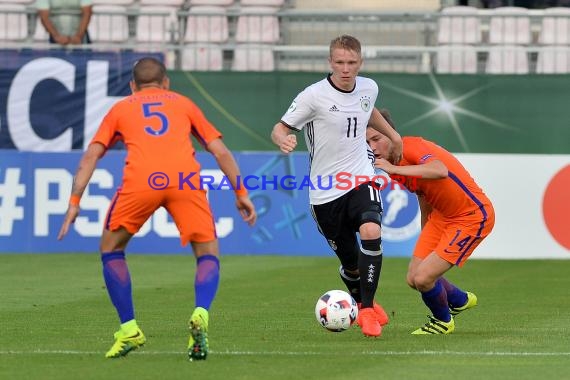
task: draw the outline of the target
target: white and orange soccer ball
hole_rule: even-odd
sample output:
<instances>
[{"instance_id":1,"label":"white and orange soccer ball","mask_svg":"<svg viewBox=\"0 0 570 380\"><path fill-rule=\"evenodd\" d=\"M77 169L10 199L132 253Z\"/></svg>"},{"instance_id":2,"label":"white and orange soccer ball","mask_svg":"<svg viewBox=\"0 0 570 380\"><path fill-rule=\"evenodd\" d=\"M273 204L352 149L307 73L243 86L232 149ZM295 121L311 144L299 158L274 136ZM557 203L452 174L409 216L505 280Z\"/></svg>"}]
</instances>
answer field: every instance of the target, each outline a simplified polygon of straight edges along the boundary
<instances>
[{"instance_id":1,"label":"white and orange soccer ball","mask_svg":"<svg viewBox=\"0 0 570 380\"><path fill-rule=\"evenodd\" d=\"M329 290L318 299L316 304L315 311L317 321L326 329L333 332L341 332L347 330L356 320L358 313L358 309L357 304L353 297L347 292L340 290Z\"/></svg>"}]
</instances>

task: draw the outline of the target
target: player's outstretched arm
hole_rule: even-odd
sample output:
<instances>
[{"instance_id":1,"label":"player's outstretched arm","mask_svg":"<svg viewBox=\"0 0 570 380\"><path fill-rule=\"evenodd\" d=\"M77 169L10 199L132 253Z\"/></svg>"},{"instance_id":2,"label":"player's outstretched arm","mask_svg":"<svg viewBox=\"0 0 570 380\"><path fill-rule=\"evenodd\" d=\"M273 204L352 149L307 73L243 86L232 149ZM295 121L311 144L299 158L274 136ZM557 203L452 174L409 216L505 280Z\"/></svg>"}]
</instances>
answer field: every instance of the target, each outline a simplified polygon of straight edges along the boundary
<instances>
[{"instance_id":1,"label":"player's outstretched arm","mask_svg":"<svg viewBox=\"0 0 570 380\"><path fill-rule=\"evenodd\" d=\"M215 158L221 170L229 180L233 188L236 189L236 206L243 220L251 226L255 223L257 216L255 208L247 194L247 189L238 186L238 176L240 175L240 171L232 153L226 146L221 139L218 138L207 144L207 149Z\"/></svg>"},{"instance_id":2,"label":"player's outstretched arm","mask_svg":"<svg viewBox=\"0 0 570 380\"><path fill-rule=\"evenodd\" d=\"M382 158L377 158L375 162L375 167L383 170L387 173L393 175L397 175L420 178L423 179L440 179L448 177L448 169L442 161L436 159L423 164L411 165L404 165L400 166L394 165Z\"/></svg>"},{"instance_id":3,"label":"player's outstretched arm","mask_svg":"<svg viewBox=\"0 0 570 380\"><path fill-rule=\"evenodd\" d=\"M70 201L65 217L58 236L58 240L62 240L69 230L70 226L75 220L79 213L79 201L85 190L96 167L98 160L105 154L106 149L101 143L92 143L88 148L81 158L76 174L74 178Z\"/></svg>"},{"instance_id":4,"label":"player's outstretched arm","mask_svg":"<svg viewBox=\"0 0 570 380\"><path fill-rule=\"evenodd\" d=\"M296 148L297 144L296 135L288 133L291 131L283 123L279 122L274 127L271 134L271 138L274 143L279 147L282 152L287 154L291 152Z\"/></svg>"}]
</instances>

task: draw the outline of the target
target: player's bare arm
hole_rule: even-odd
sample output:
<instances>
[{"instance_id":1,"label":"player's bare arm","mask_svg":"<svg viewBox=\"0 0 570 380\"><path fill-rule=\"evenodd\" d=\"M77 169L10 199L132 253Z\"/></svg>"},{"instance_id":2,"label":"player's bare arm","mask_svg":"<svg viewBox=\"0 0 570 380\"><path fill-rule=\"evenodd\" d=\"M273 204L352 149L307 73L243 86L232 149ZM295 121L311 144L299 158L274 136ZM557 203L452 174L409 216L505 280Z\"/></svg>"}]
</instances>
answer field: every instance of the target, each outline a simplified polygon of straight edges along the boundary
<instances>
[{"instance_id":1,"label":"player's bare arm","mask_svg":"<svg viewBox=\"0 0 570 380\"><path fill-rule=\"evenodd\" d=\"M77 199L80 199L91 178L99 160L105 153L106 149L101 143L92 143L88 148L81 158L73 183L71 195ZM74 222L79 213L79 205L70 203L57 239L60 240L66 235L69 230L70 225Z\"/></svg>"},{"instance_id":2,"label":"player's bare arm","mask_svg":"<svg viewBox=\"0 0 570 380\"><path fill-rule=\"evenodd\" d=\"M271 138L274 143L279 147L282 152L287 154L291 152L296 148L297 144L296 135L290 133L290 129L282 123L278 122L274 127L271 134Z\"/></svg>"},{"instance_id":3,"label":"player's bare arm","mask_svg":"<svg viewBox=\"0 0 570 380\"><path fill-rule=\"evenodd\" d=\"M414 177L425 179L440 179L448 177L448 169L442 161L434 160L424 164L399 166L391 164L390 162L383 158L377 158L375 162L375 167L379 168L390 174Z\"/></svg>"},{"instance_id":4,"label":"player's bare arm","mask_svg":"<svg viewBox=\"0 0 570 380\"><path fill-rule=\"evenodd\" d=\"M233 155L221 139L218 138L207 144L207 149L215 158L219 167L228 179L234 189L238 189L238 177L240 174L239 168L235 160ZM255 208L249 197L245 188L242 192L236 190L236 206L243 220L251 226L255 224L257 216Z\"/></svg>"}]
</instances>

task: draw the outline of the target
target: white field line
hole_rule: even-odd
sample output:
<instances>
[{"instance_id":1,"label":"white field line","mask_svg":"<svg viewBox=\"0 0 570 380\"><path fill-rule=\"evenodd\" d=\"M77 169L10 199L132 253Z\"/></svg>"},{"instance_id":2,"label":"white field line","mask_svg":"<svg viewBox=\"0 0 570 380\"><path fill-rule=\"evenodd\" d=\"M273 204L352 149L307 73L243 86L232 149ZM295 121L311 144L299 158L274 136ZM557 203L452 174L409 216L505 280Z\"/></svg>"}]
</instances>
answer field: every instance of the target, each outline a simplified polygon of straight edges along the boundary
<instances>
[{"instance_id":1,"label":"white field line","mask_svg":"<svg viewBox=\"0 0 570 380\"><path fill-rule=\"evenodd\" d=\"M492 351L470 352L448 351L371 351L353 352L352 355L387 356L407 356L411 355L424 356L492 356L515 357L561 357L570 356L570 352L508 352ZM216 355L239 356L323 356L334 355L334 353L330 353L309 351L210 351L210 354ZM29 351L7 350L0 350L0 355L104 355L104 351L55 350L37 350ZM135 355L148 355L152 356L171 355L186 355L186 351L152 351L141 349L136 351Z\"/></svg>"}]
</instances>

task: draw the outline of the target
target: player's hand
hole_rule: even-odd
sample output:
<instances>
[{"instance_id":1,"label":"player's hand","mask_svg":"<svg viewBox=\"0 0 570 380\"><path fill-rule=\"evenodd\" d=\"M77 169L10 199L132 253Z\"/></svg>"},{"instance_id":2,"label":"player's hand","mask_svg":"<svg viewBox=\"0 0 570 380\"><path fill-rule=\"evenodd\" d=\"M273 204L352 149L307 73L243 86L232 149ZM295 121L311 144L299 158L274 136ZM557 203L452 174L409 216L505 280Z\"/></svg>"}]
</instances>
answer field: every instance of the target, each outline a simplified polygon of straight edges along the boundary
<instances>
[{"instance_id":1,"label":"player's hand","mask_svg":"<svg viewBox=\"0 0 570 380\"><path fill-rule=\"evenodd\" d=\"M257 214L254 206L250 199L246 194L242 196L237 196L236 201L236 206L242 218L249 226L253 226L255 223L257 218Z\"/></svg>"},{"instance_id":2,"label":"player's hand","mask_svg":"<svg viewBox=\"0 0 570 380\"><path fill-rule=\"evenodd\" d=\"M279 145L279 147L282 152L287 154L291 152L296 148L297 144L297 142L296 135L290 134L283 139Z\"/></svg>"},{"instance_id":3,"label":"player's hand","mask_svg":"<svg viewBox=\"0 0 570 380\"><path fill-rule=\"evenodd\" d=\"M68 232L71 224L75 222L75 220L79 213L79 206L77 206L69 205L68 209L65 216L64 220L57 238L58 240L62 240L63 238Z\"/></svg>"},{"instance_id":4,"label":"player's hand","mask_svg":"<svg viewBox=\"0 0 570 380\"><path fill-rule=\"evenodd\" d=\"M376 158L375 163L375 167L381 169L388 174L392 174L395 166L393 165L387 160L383 158Z\"/></svg>"}]
</instances>

